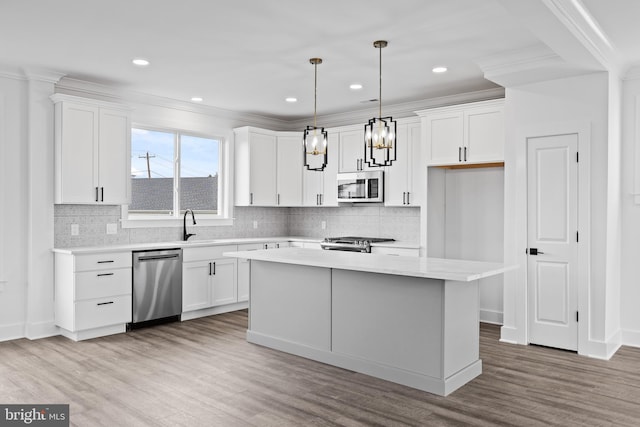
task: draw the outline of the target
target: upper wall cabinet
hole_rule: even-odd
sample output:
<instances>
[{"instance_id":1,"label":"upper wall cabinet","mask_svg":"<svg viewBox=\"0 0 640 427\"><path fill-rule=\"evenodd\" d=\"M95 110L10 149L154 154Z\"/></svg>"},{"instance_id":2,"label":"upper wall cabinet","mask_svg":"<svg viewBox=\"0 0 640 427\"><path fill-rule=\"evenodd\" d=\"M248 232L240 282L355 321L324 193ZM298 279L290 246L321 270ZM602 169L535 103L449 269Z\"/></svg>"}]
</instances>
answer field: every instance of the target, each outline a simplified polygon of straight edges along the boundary
<instances>
[{"instance_id":1,"label":"upper wall cabinet","mask_svg":"<svg viewBox=\"0 0 640 427\"><path fill-rule=\"evenodd\" d=\"M330 130L328 132L327 164L323 171L310 171L305 168L302 169L303 193L303 206L338 206L337 197L337 189L336 174L338 167L337 163L338 155L338 133Z\"/></svg>"},{"instance_id":2,"label":"upper wall cabinet","mask_svg":"<svg viewBox=\"0 0 640 427\"><path fill-rule=\"evenodd\" d=\"M300 206L302 202L302 171L303 167L301 133L279 132L249 127L235 128L235 202L236 206Z\"/></svg>"},{"instance_id":3,"label":"upper wall cabinet","mask_svg":"<svg viewBox=\"0 0 640 427\"><path fill-rule=\"evenodd\" d=\"M131 109L124 105L60 94L56 94L51 97L55 105L55 204L106 204L115 205L130 203L130 169Z\"/></svg>"},{"instance_id":4,"label":"upper wall cabinet","mask_svg":"<svg viewBox=\"0 0 640 427\"><path fill-rule=\"evenodd\" d=\"M425 110L417 112L422 118L427 161L428 165L453 165L504 162L504 99L499 99Z\"/></svg>"},{"instance_id":5,"label":"upper wall cabinet","mask_svg":"<svg viewBox=\"0 0 640 427\"><path fill-rule=\"evenodd\" d=\"M392 165L385 168L385 206L420 206L421 182L421 158L422 160L420 141L421 143L421 125L417 118L411 121L399 120L397 124L397 156Z\"/></svg>"},{"instance_id":6,"label":"upper wall cabinet","mask_svg":"<svg viewBox=\"0 0 640 427\"><path fill-rule=\"evenodd\" d=\"M339 131L339 163L338 172L350 172L370 170L379 170L379 168L369 167L364 160L364 124L357 129L351 130L352 129Z\"/></svg>"}]
</instances>

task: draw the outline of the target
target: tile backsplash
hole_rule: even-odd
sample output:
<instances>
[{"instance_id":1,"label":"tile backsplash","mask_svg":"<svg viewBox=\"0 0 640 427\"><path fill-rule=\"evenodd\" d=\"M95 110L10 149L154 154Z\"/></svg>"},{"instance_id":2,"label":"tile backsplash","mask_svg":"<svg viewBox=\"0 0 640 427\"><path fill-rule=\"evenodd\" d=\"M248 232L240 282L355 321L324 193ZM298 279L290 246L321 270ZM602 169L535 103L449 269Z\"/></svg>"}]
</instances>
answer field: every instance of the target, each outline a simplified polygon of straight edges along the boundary
<instances>
[{"instance_id":1,"label":"tile backsplash","mask_svg":"<svg viewBox=\"0 0 640 427\"><path fill-rule=\"evenodd\" d=\"M420 217L420 208L389 208L382 206L356 206L352 207L316 208L234 207L234 226L204 226L190 227L190 232L195 232L194 240L206 240L213 239L288 236L315 237L354 235L370 237L388 237L408 243L419 243ZM120 225L120 206L64 205L56 205L54 212L55 247L60 248L138 243L149 243L182 240L182 227L164 228L143 228L123 229ZM107 234L107 224L117 224L117 234ZM78 224L78 235L72 235L71 230L72 224ZM258 221L258 229L253 227L253 221Z\"/></svg>"}]
</instances>

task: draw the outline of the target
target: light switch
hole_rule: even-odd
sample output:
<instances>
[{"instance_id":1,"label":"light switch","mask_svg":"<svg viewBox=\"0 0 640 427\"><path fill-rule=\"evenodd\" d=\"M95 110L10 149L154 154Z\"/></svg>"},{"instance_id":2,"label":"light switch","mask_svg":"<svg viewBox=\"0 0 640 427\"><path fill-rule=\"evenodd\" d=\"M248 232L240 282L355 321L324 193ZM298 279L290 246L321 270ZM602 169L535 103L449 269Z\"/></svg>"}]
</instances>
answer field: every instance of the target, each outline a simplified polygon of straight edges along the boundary
<instances>
[{"instance_id":1,"label":"light switch","mask_svg":"<svg viewBox=\"0 0 640 427\"><path fill-rule=\"evenodd\" d=\"M326 229L326 221L321 221L321 229L324 230Z\"/></svg>"},{"instance_id":2,"label":"light switch","mask_svg":"<svg viewBox=\"0 0 640 427\"><path fill-rule=\"evenodd\" d=\"M79 224L71 224L71 234L72 236L76 236L79 235Z\"/></svg>"},{"instance_id":3,"label":"light switch","mask_svg":"<svg viewBox=\"0 0 640 427\"><path fill-rule=\"evenodd\" d=\"M117 223L110 223L106 224L106 233L109 234L117 234Z\"/></svg>"},{"instance_id":4,"label":"light switch","mask_svg":"<svg viewBox=\"0 0 640 427\"><path fill-rule=\"evenodd\" d=\"M254 219L253 224L253 228L256 229L258 228L258 221L255 221Z\"/></svg>"}]
</instances>

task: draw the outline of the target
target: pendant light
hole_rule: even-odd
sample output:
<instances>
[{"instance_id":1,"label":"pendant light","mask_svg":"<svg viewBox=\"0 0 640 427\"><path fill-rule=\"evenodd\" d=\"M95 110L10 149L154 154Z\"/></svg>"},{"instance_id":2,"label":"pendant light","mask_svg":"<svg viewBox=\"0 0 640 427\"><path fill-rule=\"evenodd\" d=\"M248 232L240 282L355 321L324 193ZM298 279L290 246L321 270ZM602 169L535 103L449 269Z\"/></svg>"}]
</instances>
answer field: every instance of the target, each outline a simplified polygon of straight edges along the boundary
<instances>
[{"instance_id":1,"label":"pendant light","mask_svg":"<svg viewBox=\"0 0 640 427\"><path fill-rule=\"evenodd\" d=\"M314 119L313 126L307 126L304 131L303 140L303 144L304 166L310 171L323 171L327 163L327 150L328 152L327 141L328 135L324 128L316 126L317 100L317 66L322 63L322 58L312 58L308 61L314 66L315 77L314 75ZM319 166L309 164L309 156L319 156L323 156L322 164ZM311 163L319 163L317 161Z\"/></svg>"},{"instance_id":2,"label":"pendant light","mask_svg":"<svg viewBox=\"0 0 640 427\"><path fill-rule=\"evenodd\" d=\"M387 41L380 40L373 43L374 47L379 49L379 116L373 118L365 125L364 158L368 166L375 167L391 166L392 162L396 160L396 123L392 117L382 117L382 49L388 45Z\"/></svg>"}]
</instances>

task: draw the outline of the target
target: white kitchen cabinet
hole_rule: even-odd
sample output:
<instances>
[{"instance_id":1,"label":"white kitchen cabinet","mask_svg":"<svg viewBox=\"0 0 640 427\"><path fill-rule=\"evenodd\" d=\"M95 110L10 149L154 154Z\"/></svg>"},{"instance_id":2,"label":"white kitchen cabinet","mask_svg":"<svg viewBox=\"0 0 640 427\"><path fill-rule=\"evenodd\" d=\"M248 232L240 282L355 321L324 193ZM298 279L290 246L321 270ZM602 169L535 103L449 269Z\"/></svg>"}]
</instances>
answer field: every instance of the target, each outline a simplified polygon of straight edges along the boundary
<instances>
[{"instance_id":1,"label":"white kitchen cabinet","mask_svg":"<svg viewBox=\"0 0 640 427\"><path fill-rule=\"evenodd\" d=\"M364 125L359 129L340 131L339 136L340 140L339 145L339 172L348 172L372 170L379 170L379 167L369 167L364 159Z\"/></svg>"},{"instance_id":2,"label":"white kitchen cabinet","mask_svg":"<svg viewBox=\"0 0 640 427\"><path fill-rule=\"evenodd\" d=\"M416 121L410 122L401 122L397 124L397 159L389 166L385 168L385 206L420 206L421 198L422 179L421 168L421 124Z\"/></svg>"},{"instance_id":3,"label":"white kitchen cabinet","mask_svg":"<svg viewBox=\"0 0 640 427\"><path fill-rule=\"evenodd\" d=\"M243 127L234 130L235 136L235 203L239 206L277 206L277 138L275 132L255 128Z\"/></svg>"},{"instance_id":4,"label":"white kitchen cabinet","mask_svg":"<svg viewBox=\"0 0 640 427\"><path fill-rule=\"evenodd\" d=\"M113 205L130 203L130 146L131 130L130 109L123 105L55 93L51 98L55 104L55 204L108 204Z\"/></svg>"},{"instance_id":5,"label":"white kitchen cabinet","mask_svg":"<svg viewBox=\"0 0 640 427\"><path fill-rule=\"evenodd\" d=\"M302 194L303 190L302 177L303 166L302 145L302 132L289 132L277 134L277 161L276 165L277 185L277 194L276 203L280 206L300 206L302 203Z\"/></svg>"},{"instance_id":6,"label":"white kitchen cabinet","mask_svg":"<svg viewBox=\"0 0 640 427\"><path fill-rule=\"evenodd\" d=\"M224 257L222 253L237 251L237 245L226 245L222 246L183 248L183 304L182 311L186 312L204 309L237 302L237 263L235 259Z\"/></svg>"},{"instance_id":7,"label":"white kitchen cabinet","mask_svg":"<svg viewBox=\"0 0 640 427\"><path fill-rule=\"evenodd\" d=\"M432 109L418 112L422 119L425 132L424 140L426 144L426 156L428 165L451 165L493 163L499 163L504 161L504 99L493 100Z\"/></svg>"},{"instance_id":8,"label":"white kitchen cabinet","mask_svg":"<svg viewBox=\"0 0 640 427\"><path fill-rule=\"evenodd\" d=\"M302 134L297 132L278 132L251 127L235 128L235 202L237 206L302 206L302 170L303 166L302 151Z\"/></svg>"},{"instance_id":9,"label":"white kitchen cabinet","mask_svg":"<svg viewBox=\"0 0 640 427\"><path fill-rule=\"evenodd\" d=\"M304 168L302 177L303 185L303 206L338 206L337 199L337 190L336 175L338 168L339 137L336 132L330 132L328 136L328 141L327 164L323 171L310 171Z\"/></svg>"},{"instance_id":10,"label":"white kitchen cabinet","mask_svg":"<svg viewBox=\"0 0 640 427\"><path fill-rule=\"evenodd\" d=\"M122 252L78 255L55 252L55 324L61 329L61 334L77 341L126 331L126 324L131 322L132 310L132 252Z\"/></svg>"}]
</instances>

